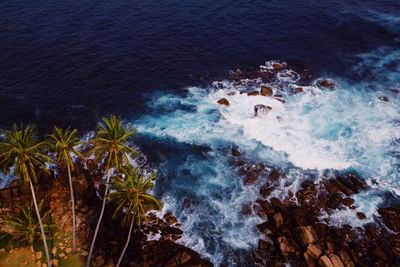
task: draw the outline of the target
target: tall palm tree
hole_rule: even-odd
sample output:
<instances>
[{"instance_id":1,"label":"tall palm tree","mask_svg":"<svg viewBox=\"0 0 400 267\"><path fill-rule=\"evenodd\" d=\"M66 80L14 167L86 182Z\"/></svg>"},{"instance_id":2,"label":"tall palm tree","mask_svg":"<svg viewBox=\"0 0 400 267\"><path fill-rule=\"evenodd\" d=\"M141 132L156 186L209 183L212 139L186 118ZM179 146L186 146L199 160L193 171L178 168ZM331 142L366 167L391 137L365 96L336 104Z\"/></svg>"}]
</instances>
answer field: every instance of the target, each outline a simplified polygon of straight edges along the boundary
<instances>
[{"instance_id":1,"label":"tall palm tree","mask_svg":"<svg viewBox=\"0 0 400 267\"><path fill-rule=\"evenodd\" d=\"M71 203L72 214L73 230L73 252L76 253L76 224L75 207L75 203L71 171L74 171L74 164L73 155L83 159L83 155L76 149L77 146L83 144L77 136L77 130L75 129L72 130L68 129L64 130L58 127L54 127L54 131L49 137L50 149L56 153L56 162L61 166L66 166L68 173L70 191Z\"/></svg>"},{"instance_id":2,"label":"tall palm tree","mask_svg":"<svg viewBox=\"0 0 400 267\"><path fill-rule=\"evenodd\" d=\"M126 251L131 237L132 229L134 224L140 226L143 221L147 223L146 213L150 210L161 210L161 205L160 200L148 193L153 187L153 182L156 178L156 174L154 173L147 177L142 174L139 169L127 168L123 170L124 178L118 177L114 177L112 184L112 188L116 191L110 192L110 200L116 203L117 207L114 214L114 218L119 212L124 214L122 221L123 226L129 226L129 230L127 239L125 245L117 263L116 267L119 267Z\"/></svg>"},{"instance_id":3,"label":"tall palm tree","mask_svg":"<svg viewBox=\"0 0 400 267\"><path fill-rule=\"evenodd\" d=\"M48 248L44 229L38 206L35 192L33 184L38 182L38 176L37 172L39 168L47 173L48 171L44 163L52 161L43 151L45 144L44 142L37 142L33 133L34 127L31 125L19 127L15 124L12 129L8 131L3 131L4 139L0 143L0 167L3 173L8 173L13 166L15 175L21 179L24 184L29 184L38 221L48 264L48 266L51 266L50 256Z\"/></svg>"},{"instance_id":4,"label":"tall palm tree","mask_svg":"<svg viewBox=\"0 0 400 267\"><path fill-rule=\"evenodd\" d=\"M34 205L32 201L31 201L20 207L20 211L18 215L10 216L5 220L3 222L12 227L14 231L13 236L15 240L19 243L21 242L26 243L30 246L32 253L34 253L34 244L37 239L40 235L40 226L34 211ZM43 205L43 200L38 203L38 207L42 222L44 222L43 227L46 233L54 226L45 222L47 221L50 213L44 212Z\"/></svg>"},{"instance_id":5,"label":"tall palm tree","mask_svg":"<svg viewBox=\"0 0 400 267\"><path fill-rule=\"evenodd\" d=\"M103 118L101 122L98 125L98 130L95 137L89 143L94 147L88 154L94 154L96 162L102 163L106 171L106 186L103 198L101 212L98 220L88 256L87 267L89 267L98 232L103 216L110 184L110 178L113 170L119 171L125 165L129 164L129 158L135 156L138 154L136 150L128 146L127 142L135 134L135 130L130 127L124 127L121 119L113 115L108 118Z\"/></svg>"}]
</instances>

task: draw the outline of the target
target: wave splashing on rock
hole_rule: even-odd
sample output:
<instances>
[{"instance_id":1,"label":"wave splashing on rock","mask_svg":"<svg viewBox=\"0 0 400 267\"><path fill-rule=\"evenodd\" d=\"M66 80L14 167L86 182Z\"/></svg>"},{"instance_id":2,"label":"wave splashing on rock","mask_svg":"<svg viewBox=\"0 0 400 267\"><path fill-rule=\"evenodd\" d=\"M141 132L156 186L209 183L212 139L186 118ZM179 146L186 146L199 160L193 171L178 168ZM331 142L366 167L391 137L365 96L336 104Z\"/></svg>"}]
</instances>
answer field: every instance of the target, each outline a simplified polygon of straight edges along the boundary
<instances>
[{"instance_id":1,"label":"wave splashing on rock","mask_svg":"<svg viewBox=\"0 0 400 267\"><path fill-rule=\"evenodd\" d=\"M232 73L232 79L215 82L208 88L189 87L186 96L168 95L155 95L150 106L152 111L135 122L140 132L172 144L186 146L185 150L179 151L179 160L169 164L165 158L162 168L167 176L175 176L164 182L159 180L157 186L169 203L175 203L170 207L183 223L184 232L192 247L210 257L215 264L226 263L232 252L229 247L246 249L254 246L252 227L255 219L243 216L243 203L257 200L258 189L250 189L237 181L239 175L229 163L229 148L238 147L248 161L263 162L286 173L287 179L274 189L271 195L282 199L290 192L296 192L304 177L316 179L327 173L346 172L358 173L373 190L368 193L368 197L373 197L374 201L367 205L363 196L356 197L356 206L361 207L367 217L365 221L370 222L377 208L372 206L379 205L382 192L388 191L400 196L399 166L400 114L399 95L393 87L399 84L400 78L394 79L394 74L390 74L390 84L384 84L385 79L377 77L374 83L354 82L336 77L323 77L311 80L308 72L289 69L285 62L269 61L256 72L249 75L238 70ZM184 198L179 190L186 190L192 205L190 213L180 204ZM357 71L372 63L372 57L362 56L368 60L355 67ZM339 226L340 215L331 213L331 222ZM230 105L218 105L219 99L226 99ZM256 113L260 110L264 111L261 117ZM239 259L230 259L237 263Z\"/></svg>"}]
</instances>

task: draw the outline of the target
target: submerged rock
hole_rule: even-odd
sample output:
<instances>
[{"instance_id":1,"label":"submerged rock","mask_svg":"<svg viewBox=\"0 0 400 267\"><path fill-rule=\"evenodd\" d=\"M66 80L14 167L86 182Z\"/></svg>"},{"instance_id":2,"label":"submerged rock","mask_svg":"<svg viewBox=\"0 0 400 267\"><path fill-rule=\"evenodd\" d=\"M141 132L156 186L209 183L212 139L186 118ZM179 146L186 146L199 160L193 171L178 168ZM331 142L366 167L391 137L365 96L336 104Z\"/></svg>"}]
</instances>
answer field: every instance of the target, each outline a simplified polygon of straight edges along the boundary
<instances>
[{"instance_id":1,"label":"submerged rock","mask_svg":"<svg viewBox=\"0 0 400 267\"><path fill-rule=\"evenodd\" d=\"M236 149L232 148L231 151L232 156L235 157L240 157L241 155L241 153Z\"/></svg>"},{"instance_id":2,"label":"submerged rock","mask_svg":"<svg viewBox=\"0 0 400 267\"><path fill-rule=\"evenodd\" d=\"M251 96L258 96L260 93L257 91L253 91L251 92L250 92L246 95Z\"/></svg>"},{"instance_id":3,"label":"submerged rock","mask_svg":"<svg viewBox=\"0 0 400 267\"><path fill-rule=\"evenodd\" d=\"M386 96L379 96L378 99L385 102L389 102L389 98Z\"/></svg>"},{"instance_id":4,"label":"submerged rock","mask_svg":"<svg viewBox=\"0 0 400 267\"><path fill-rule=\"evenodd\" d=\"M254 106L254 110L255 114L256 117L265 116L272 110L272 107L261 104L258 104Z\"/></svg>"},{"instance_id":5,"label":"submerged rock","mask_svg":"<svg viewBox=\"0 0 400 267\"><path fill-rule=\"evenodd\" d=\"M325 87L331 89L335 89L336 86L335 83L330 80L326 79L324 79L319 81L318 80L318 84L323 87Z\"/></svg>"}]
</instances>

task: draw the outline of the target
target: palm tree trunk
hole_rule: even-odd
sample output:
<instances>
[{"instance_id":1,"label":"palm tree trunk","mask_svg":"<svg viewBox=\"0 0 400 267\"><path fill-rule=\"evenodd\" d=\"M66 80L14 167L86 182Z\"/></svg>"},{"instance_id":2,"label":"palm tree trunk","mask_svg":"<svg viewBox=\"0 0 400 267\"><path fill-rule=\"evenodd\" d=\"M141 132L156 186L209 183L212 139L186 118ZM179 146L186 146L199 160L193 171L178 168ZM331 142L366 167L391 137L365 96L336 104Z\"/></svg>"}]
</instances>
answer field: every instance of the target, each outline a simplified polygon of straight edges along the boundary
<instances>
[{"instance_id":1,"label":"palm tree trunk","mask_svg":"<svg viewBox=\"0 0 400 267\"><path fill-rule=\"evenodd\" d=\"M70 168L71 167L67 166L68 172L70 189L71 199L72 214L73 228L73 253L77 252L76 251L76 225L75 208L75 202L73 188L71 173Z\"/></svg>"},{"instance_id":2,"label":"palm tree trunk","mask_svg":"<svg viewBox=\"0 0 400 267\"><path fill-rule=\"evenodd\" d=\"M124 247L122 252L116 265L116 267L119 267L121 263L127 248L131 237L132 230L134 223L134 216L131 221L131 222L128 234L127 240Z\"/></svg>"},{"instance_id":3,"label":"palm tree trunk","mask_svg":"<svg viewBox=\"0 0 400 267\"><path fill-rule=\"evenodd\" d=\"M51 265L50 257L48 248L46 238L44 231L42 220L38 207L35 193L33 185L31 179L29 182L35 208L36 213L39 223L40 229L44 247L47 260L48 264L48 267L52 266Z\"/></svg>"},{"instance_id":4,"label":"palm tree trunk","mask_svg":"<svg viewBox=\"0 0 400 267\"><path fill-rule=\"evenodd\" d=\"M91 258L92 256L94 247L99 229L102 219L104 212L110 183L111 171L112 170L108 170L107 172L107 176L105 192L103 198L102 207L101 211L96 227L93 239L91 245L87 261L87 267L90 267Z\"/></svg>"}]
</instances>

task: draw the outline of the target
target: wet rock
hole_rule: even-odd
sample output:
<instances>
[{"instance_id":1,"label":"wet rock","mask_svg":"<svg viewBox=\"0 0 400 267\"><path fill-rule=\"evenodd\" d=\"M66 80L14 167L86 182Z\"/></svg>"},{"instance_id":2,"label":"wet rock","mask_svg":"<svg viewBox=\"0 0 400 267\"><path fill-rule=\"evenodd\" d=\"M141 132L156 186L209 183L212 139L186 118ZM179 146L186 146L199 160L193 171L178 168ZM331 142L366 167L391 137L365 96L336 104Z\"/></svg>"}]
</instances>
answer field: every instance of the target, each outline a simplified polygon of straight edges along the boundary
<instances>
[{"instance_id":1,"label":"wet rock","mask_svg":"<svg viewBox=\"0 0 400 267\"><path fill-rule=\"evenodd\" d=\"M237 150L233 148L231 150L231 155L235 157L240 157L241 155L241 153Z\"/></svg>"},{"instance_id":2,"label":"wet rock","mask_svg":"<svg viewBox=\"0 0 400 267\"><path fill-rule=\"evenodd\" d=\"M259 251L266 252L268 249L269 245L267 241L263 240L260 239L258 243L257 250Z\"/></svg>"},{"instance_id":3,"label":"wet rock","mask_svg":"<svg viewBox=\"0 0 400 267\"><path fill-rule=\"evenodd\" d=\"M262 86L260 91L260 95L265 96L271 96L273 95L273 91L272 88L271 88L267 86Z\"/></svg>"},{"instance_id":4,"label":"wet rock","mask_svg":"<svg viewBox=\"0 0 400 267\"><path fill-rule=\"evenodd\" d=\"M385 102L389 102L389 98L386 96L379 96L378 99Z\"/></svg>"},{"instance_id":5,"label":"wet rock","mask_svg":"<svg viewBox=\"0 0 400 267\"><path fill-rule=\"evenodd\" d=\"M272 66L273 69L277 71L283 70L285 67L285 65L280 63L273 63Z\"/></svg>"},{"instance_id":6,"label":"wet rock","mask_svg":"<svg viewBox=\"0 0 400 267\"><path fill-rule=\"evenodd\" d=\"M385 261L389 258L388 257L386 254L379 246L375 245L369 250L370 253L376 257L381 259Z\"/></svg>"},{"instance_id":7,"label":"wet rock","mask_svg":"<svg viewBox=\"0 0 400 267\"><path fill-rule=\"evenodd\" d=\"M302 182L301 185L302 188L306 188L310 187L314 185L314 182L310 180L306 180Z\"/></svg>"},{"instance_id":8,"label":"wet rock","mask_svg":"<svg viewBox=\"0 0 400 267\"><path fill-rule=\"evenodd\" d=\"M359 193L360 190L359 189L357 185L353 184L352 180L347 176L348 177L341 177L341 176L337 178L337 182L338 181L342 184L346 186L348 188L353 192L355 193Z\"/></svg>"},{"instance_id":9,"label":"wet rock","mask_svg":"<svg viewBox=\"0 0 400 267\"><path fill-rule=\"evenodd\" d=\"M310 256L306 251L305 253L304 251L303 256L308 267L313 267L317 266L317 264L314 258Z\"/></svg>"},{"instance_id":10,"label":"wet rock","mask_svg":"<svg viewBox=\"0 0 400 267\"><path fill-rule=\"evenodd\" d=\"M330 241L327 241L326 243L326 247L325 254L329 255L335 253L336 249L336 247L334 243Z\"/></svg>"},{"instance_id":11,"label":"wet rock","mask_svg":"<svg viewBox=\"0 0 400 267\"><path fill-rule=\"evenodd\" d=\"M345 185L336 180L331 180L331 183L335 186L348 197L354 194L354 192L349 188Z\"/></svg>"},{"instance_id":12,"label":"wet rock","mask_svg":"<svg viewBox=\"0 0 400 267\"><path fill-rule=\"evenodd\" d=\"M267 235L271 232L270 231L268 228L268 224L269 226L268 222L264 222L264 223L259 224L256 226L259 231L266 236L269 236Z\"/></svg>"},{"instance_id":13,"label":"wet rock","mask_svg":"<svg viewBox=\"0 0 400 267\"><path fill-rule=\"evenodd\" d=\"M366 219L366 215L365 214L361 212L357 212L356 214L359 219L362 220Z\"/></svg>"},{"instance_id":14,"label":"wet rock","mask_svg":"<svg viewBox=\"0 0 400 267\"><path fill-rule=\"evenodd\" d=\"M352 206L354 203L355 202L354 199L350 198L344 198L342 201L343 205L347 206L348 207Z\"/></svg>"},{"instance_id":15,"label":"wet rock","mask_svg":"<svg viewBox=\"0 0 400 267\"><path fill-rule=\"evenodd\" d=\"M333 194L328 200L326 204L329 208L333 209L337 209L340 205L342 201L342 196L340 194L336 193L337 194Z\"/></svg>"},{"instance_id":16,"label":"wet rock","mask_svg":"<svg viewBox=\"0 0 400 267\"><path fill-rule=\"evenodd\" d=\"M352 174L348 175L347 178L349 178L354 185L358 187L357 188L361 191L362 190L367 190L368 188L367 184L363 181L359 179L359 178Z\"/></svg>"},{"instance_id":17,"label":"wet rock","mask_svg":"<svg viewBox=\"0 0 400 267\"><path fill-rule=\"evenodd\" d=\"M270 202L273 208L277 210L282 209L280 208L284 208L284 205L278 198L274 197L270 199Z\"/></svg>"},{"instance_id":18,"label":"wet rock","mask_svg":"<svg viewBox=\"0 0 400 267\"><path fill-rule=\"evenodd\" d=\"M267 198L274 189L273 187L267 185L263 185L260 189L260 193L263 198Z\"/></svg>"},{"instance_id":19,"label":"wet rock","mask_svg":"<svg viewBox=\"0 0 400 267\"><path fill-rule=\"evenodd\" d=\"M272 171L271 171L269 175L269 179L273 180L277 180L281 177L281 173L278 171L274 170Z\"/></svg>"},{"instance_id":20,"label":"wet rock","mask_svg":"<svg viewBox=\"0 0 400 267\"><path fill-rule=\"evenodd\" d=\"M311 257L316 260L319 259L319 258L322 254L322 252L320 248L313 244L309 244L307 248L306 253Z\"/></svg>"},{"instance_id":21,"label":"wet rock","mask_svg":"<svg viewBox=\"0 0 400 267\"><path fill-rule=\"evenodd\" d=\"M354 264L351 259L349 253L344 250L340 250L338 253L339 256L341 260L344 264L347 267L354 267Z\"/></svg>"},{"instance_id":22,"label":"wet rock","mask_svg":"<svg viewBox=\"0 0 400 267\"><path fill-rule=\"evenodd\" d=\"M334 89L336 87L335 82L334 84L331 80L325 79L318 81L318 83L320 86L325 87L330 89Z\"/></svg>"},{"instance_id":23,"label":"wet rock","mask_svg":"<svg viewBox=\"0 0 400 267\"><path fill-rule=\"evenodd\" d=\"M230 105L229 101L225 98L222 98L218 100L217 103L221 105L229 106Z\"/></svg>"},{"instance_id":24,"label":"wet rock","mask_svg":"<svg viewBox=\"0 0 400 267\"><path fill-rule=\"evenodd\" d=\"M333 182L333 180L329 180L326 179L322 180L322 183L326 189L330 194L334 194L338 192L339 190L339 189Z\"/></svg>"},{"instance_id":25,"label":"wet rock","mask_svg":"<svg viewBox=\"0 0 400 267\"><path fill-rule=\"evenodd\" d=\"M400 233L400 208L390 207L388 208L382 208L378 210L378 211L381 216L383 223L390 229L395 232Z\"/></svg>"},{"instance_id":26,"label":"wet rock","mask_svg":"<svg viewBox=\"0 0 400 267\"><path fill-rule=\"evenodd\" d=\"M295 93L293 94L303 93L304 91L305 90L301 87L295 87L293 91Z\"/></svg>"},{"instance_id":27,"label":"wet rock","mask_svg":"<svg viewBox=\"0 0 400 267\"><path fill-rule=\"evenodd\" d=\"M264 212L268 215L270 215L274 213L274 209L273 207L268 201L264 200L257 200L257 202L262 208Z\"/></svg>"},{"instance_id":28,"label":"wet rock","mask_svg":"<svg viewBox=\"0 0 400 267\"><path fill-rule=\"evenodd\" d=\"M278 229L281 228L284 222L284 220L282 214L279 212L278 212L274 214L273 217L275 224Z\"/></svg>"},{"instance_id":29,"label":"wet rock","mask_svg":"<svg viewBox=\"0 0 400 267\"><path fill-rule=\"evenodd\" d=\"M335 267L332 263L330 259L327 255L323 255L319 260L318 262L320 266L325 267Z\"/></svg>"},{"instance_id":30,"label":"wet rock","mask_svg":"<svg viewBox=\"0 0 400 267\"><path fill-rule=\"evenodd\" d=\"M171 225L177 223L177 219L176 218L171 212L167 212L164 216L165 217L163 217L166 222Z\"/></svg>"},{"instance_id":31,"label":"wet rock","mask_svg":"<svg viewBox=\"0 0 400 267\"><path fill-rule=\"evenodd\" d=\"M254 110L256 118L257 117L266 116L272 109L272 107L261 104L258 104L254 106Z\"/></svg>"},{"instance_id":32,"label":"wet rock","mask_svg":"<svg viewBox=\"0 0 400 267\"><path fill-rule=\"evenodd\" d=\"M274 99L284 104L285 103L287 102L282 98L278 97L274 97Z\"/></svg>"},{"instance_id":33,"label":"wet rock","mask_svg":"<svg viewBox=\"0 0 400 267\"><path fill-rule=\"evenodd\" d=\"M345 267L339 256L335 254L331 254L330 253L329 258L331 262L334 267Z\"/></svg>"},{"instance_id":34,"label":"wet rock","mask_svg":"<svg viewBox=\"0 0 400 267\"><path fill-rule=\"evenodd\" d=\"M165 235L169 234L176 235L180 235L184 232L178 228L168 226L168 227L163 228L162 231L161 235Z\"/></svg>"},{"instance_id":35,"label":"wet rock","mask_svg":"<svg viewBox=\"0 0 400 267\"><path fill-rule=\"evenodd\" d=\"M246 95L251 96L256 96L260 95L260 92L256 91L251 91L253 92L250 92Z\"/></svg>"},{"instance_id":36,"label":"wet rock","mask_svg":"<svg viewBox=\"0 0 400 267\"><path fill-rule=\"evenodd\" d=\"M298 228L298 229L302 243L307 246L308 245L314 243L318 241L318 236L313 227L311 226L302 226Z\"/></svg>"},{"instance_id":37,"label":"wet rock","mask_svg":"<svg viewBox=\"0 0 400 267\"><path fill-rule=\"evenodd\" d=\"M286 237L282 236L281 236L277 238L277 241L279 245L279 250L280 248L281 253L286 260L287 260L289 253L293 253L295 250L295 249L289 242Z\"/></svg>"}]
</instances>

